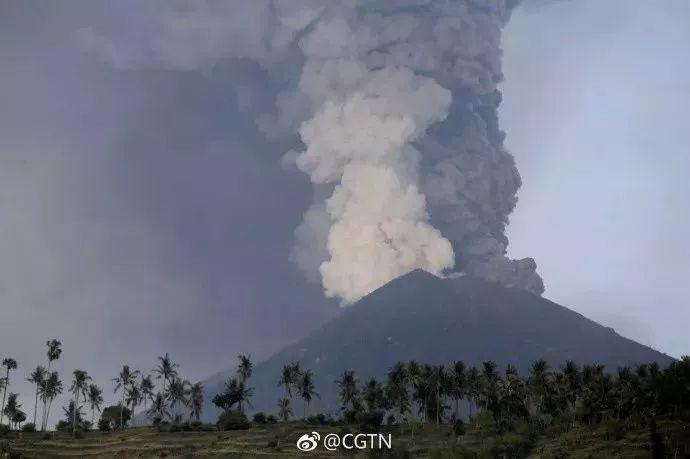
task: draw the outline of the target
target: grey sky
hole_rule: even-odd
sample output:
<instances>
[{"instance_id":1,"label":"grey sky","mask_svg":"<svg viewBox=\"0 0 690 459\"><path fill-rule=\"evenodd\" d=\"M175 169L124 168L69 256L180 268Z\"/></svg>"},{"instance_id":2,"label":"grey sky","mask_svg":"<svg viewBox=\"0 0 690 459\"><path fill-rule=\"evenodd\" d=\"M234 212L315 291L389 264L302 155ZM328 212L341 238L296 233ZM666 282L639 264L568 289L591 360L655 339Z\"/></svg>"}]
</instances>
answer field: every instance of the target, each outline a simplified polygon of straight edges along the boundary
<instances>
[{"instance_id":1,"label":"grey sky","mask_svg":"<svg viewBox=\"0 0 690 459\"><path fill-rule=\"evenodd\" d=\"M544 295L615 328L623 334L676 356L690 352L690 340L686 331L690 316L687 279L690 275L690 208L688 204L690 164L690 119L687 114L690 103L690 27L690 3L680 0L654 2L614 0L584 0L569 2L556 2L538 9L517 9L504 33L504 103L501 110L502 128L507 131L507 146L515 156L524 182L518 207L512 217L509 232L512 256L534 256L547 288Z\"/></svg>"},{"instance_id":2,"label":"grey sky","mask_svg":"<svg viewBox=\"0 0 690 459\"><path fill-rule=\"evenodd\" d=\"M19 360L12 390L20 389L25 409L32 405L32 390L23 380L33 366L44 361L44 341L58 336L66 348L58 367L65 380L75 367L88 370L111 398L111 380L124 362L145 371L155 366L155 357L167 351L181 364L183 375L194 381L229 366L240 351L262 358L335 314L336 302L323 300L319 285L307 283L288 261L294 230L312 199L306 177L284 170L278 163L287 146L267 142L238 104L249 97L260 106L269 95L238 91L266 77L259 69L222 64L203 72L152 69L114 70L75 47L74 36L79 28L109 23L107 12L90 2L41 4L16 1L0 5L0 355ZM504 35L506 77L501 122L525 183L509 231L512 257L534 256L546 284L546 296L616 328L620 332L678 357L690 348L683 324L690 320L687 291L690 219L687 202L689 165L687 108L690 104L690 56L688 52L690 5L682 0L658 2L579 0L517 10Z\"/></svg>"}]
</instances>

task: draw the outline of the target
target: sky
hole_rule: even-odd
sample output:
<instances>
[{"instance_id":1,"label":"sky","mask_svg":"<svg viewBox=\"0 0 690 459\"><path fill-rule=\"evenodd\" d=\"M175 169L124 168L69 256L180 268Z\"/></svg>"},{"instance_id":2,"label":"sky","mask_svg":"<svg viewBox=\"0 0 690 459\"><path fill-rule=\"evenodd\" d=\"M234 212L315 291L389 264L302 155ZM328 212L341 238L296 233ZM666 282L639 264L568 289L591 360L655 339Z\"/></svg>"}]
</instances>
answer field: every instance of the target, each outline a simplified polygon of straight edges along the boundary
<instances>
[{"instance_id":1,"label":"sky","mask_svg":"<svg viewBox=\"0 0 690 459\"><path fill-rule=\"evenodd\" d=\"M232 365L239 352L260 360L337 314L337 301L324 299L319 285L307 282L289 261L294 231L312 200L312 189L305 177L280 165L286 146L266 139L241 107L248 97L259 106L272 96L246 90L266 76L251 66L237 67L225 62L203 71L112 68L77 46L75 37L82 28L107 24L111 13L90 2L42 4L16 1L0 5L0 356L18 359L20 367L12 376L12 391L19 391L25 408L31 407L33 390L24 380L34 366L45 361L45 340L61 338L65 351L57 366L65 380L74 367L87 370L113 401L111 381L125 362L148 373L156 364L155 357L169 351L187 379L198 380ZM535 3L517 8L503 36L505 78L500 119L524 182L508 231L511 257L535 257L546 288L545 296L612 327L620 333L675 356L689 352L690 342L683 324L690 321L685 279L690 273L690 214L686 200L690 167L687 108L690 104L689 3L682 1L581 0Z\"/></svg>"}]
</instances>

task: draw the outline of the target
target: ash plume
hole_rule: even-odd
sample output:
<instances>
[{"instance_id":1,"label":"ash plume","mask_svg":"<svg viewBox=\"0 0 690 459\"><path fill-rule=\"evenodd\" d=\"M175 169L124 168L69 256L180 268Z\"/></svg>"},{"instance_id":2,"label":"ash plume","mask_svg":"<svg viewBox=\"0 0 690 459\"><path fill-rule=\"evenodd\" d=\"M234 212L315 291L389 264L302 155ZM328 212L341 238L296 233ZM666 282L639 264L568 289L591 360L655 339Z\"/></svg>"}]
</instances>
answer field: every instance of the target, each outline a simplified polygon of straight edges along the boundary
<instances>
[{"instance_id":1,"label":"ash plume","mask_svg":"<svg viewBox=\"0 0 690 459\"><path fill-rule=\"evenodd\" d=\"M270 109L243 101L243 107L255 112L256 124L270 138L291 142L294 147L283 156L283 164L294 166L309 177L315 188L314 200L296 231L291 259L309 278L321 280L326 295L340 298L344 304L351 303L398 276L418 267L441 276L453 269L539 294L544 290L533 259L511 260L506 255L508 242L504 232L521 183L513 157L505 150L496 112L502 98L496 86L501 80L501 31L515 2L506 0L411 1L262 1L248 2L196 2L167 4L164 11L148 10L116 36L102 30L83 30L81 42L118 66L161 65L184 70L207 68L222 60L252 61L262 67L276 84Z\"/></svg>"}]
</instances>

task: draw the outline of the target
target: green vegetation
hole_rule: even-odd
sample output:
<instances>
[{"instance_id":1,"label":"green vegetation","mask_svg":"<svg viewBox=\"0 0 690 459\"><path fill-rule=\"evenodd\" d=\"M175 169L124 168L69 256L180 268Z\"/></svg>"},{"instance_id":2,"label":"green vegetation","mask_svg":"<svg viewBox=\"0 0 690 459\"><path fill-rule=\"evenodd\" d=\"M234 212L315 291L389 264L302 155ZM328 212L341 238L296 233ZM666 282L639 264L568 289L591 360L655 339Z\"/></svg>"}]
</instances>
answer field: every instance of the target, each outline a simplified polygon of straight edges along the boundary
<instances>
[{"instance_id":1,"label":"green vegetation","mask_svg":"<svg viewBox=\"0 0 690 459\"><path fill-rule=\"evenodd\" d=\"M318 396L311 371L294 362L284 365L276 381L286 392L277 404L275 414L255 413L251 423L245 410L251 409L255 390L249 385L254 366L249 356L239 355L236 372L212 401L221 411L215 424L201 423L204 395L201 383L192 384L179 376L179 367L167 355L158 357L159 365L153 370L163 387L157 391L152 378L124 364L114 381L119 403L102 409L103 393L84 370L74 370L69 392L71 398L54 433L37 432L35 423L22 425L27 418L16 394L8 391L10 371L17 368L16 360L4 359L2 416L10 422L0 426L0 452L16 452L29 457L75 453L157 455L194 454L267 454L294 455L296 438L315 429L322 433L391 433L395 443L394 457L688 457L690 447L690 356L673 362L664 370L656 363L609 372L601 365L579 366L569 361L560 369L551 369L544 360L535 361L525 376L509 365L501 371L489 360L476 369L458 361L449 366L424 364L413 361L396 363L381 382L373 377L361 382L353 371L345 370L337 381L339 410L335 414L308 413L311 400ZM62 354L59 340L48 341L48 368L36 367L28 380L36 385L35 412L42 400L41 431L45 431L53 400L63 391L63 384L50 364ZM154 427L129 426L139 405ZM292 401L297 397L303 400L303 421L293 421ZM102 413L95 430L93 424L96 410ZM83 409L91 410L91 421L84 419Z\"/></svg>"}]
</instances>

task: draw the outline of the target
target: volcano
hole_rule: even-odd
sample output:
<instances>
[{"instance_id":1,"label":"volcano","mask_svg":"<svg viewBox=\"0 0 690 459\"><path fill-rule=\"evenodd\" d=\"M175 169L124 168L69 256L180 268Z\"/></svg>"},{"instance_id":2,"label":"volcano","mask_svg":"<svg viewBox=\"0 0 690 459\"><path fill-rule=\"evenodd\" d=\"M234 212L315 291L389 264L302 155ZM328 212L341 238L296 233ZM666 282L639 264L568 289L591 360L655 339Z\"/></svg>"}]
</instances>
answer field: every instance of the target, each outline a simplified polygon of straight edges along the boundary
<instances>
[{"instance_id":1,"label":"volcano","mask_svg":"<svg viewBox=\"0 0 690 459\"><path fill-rule=\"evenodd\" d=\"M285 348L268 359L256 365L250 384L255 390L252 402L254 411L275 412L278 399L284 395L277 383L283 365L298 360L302 368L313 370L316 390L321 396L310 404L313 412L334 410L336 403L336 381L344 370L354 370L360 383L371 377L383 378L389 368L396 362L413 360L433 364L447 364L459 359L470 365L480 366L483 361L492 360L501 368L510 363L525 374L534 360L545 359L552 368L558 368L570 359L580 364L603 364L609 369L657 361L662 367L673 361L671 357L619 335L611 328L603 326L565 307L520 289L503 287L487 281L465 276L444 280L421 270L415 270L388 283L342 311L340 315L305 338ZM205 381L206 401L205 417L214 422L217 411L210 403L212 397L223 389L224 383L234 370L219 374ZM302 416L301 402L296 401L295 414Z\"/></svg>"}]
</instances>

